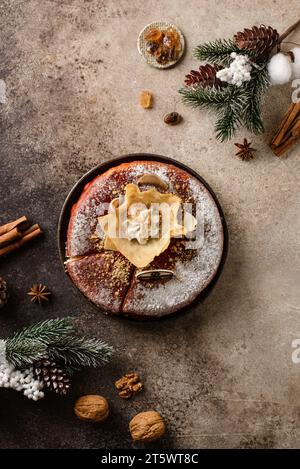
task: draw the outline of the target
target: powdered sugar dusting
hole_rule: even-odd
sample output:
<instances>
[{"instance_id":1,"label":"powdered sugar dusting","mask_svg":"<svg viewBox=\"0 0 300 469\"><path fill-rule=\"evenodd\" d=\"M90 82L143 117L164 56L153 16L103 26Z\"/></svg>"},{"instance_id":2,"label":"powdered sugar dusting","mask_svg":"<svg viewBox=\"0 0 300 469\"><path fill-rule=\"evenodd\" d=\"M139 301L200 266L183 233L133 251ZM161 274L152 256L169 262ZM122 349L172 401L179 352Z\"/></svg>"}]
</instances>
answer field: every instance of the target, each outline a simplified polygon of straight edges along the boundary
<instances>
[{"instance_id":1,"label":"powdered sugar dusting","mask_svg":"<svg viewBox=\"0 0 300 469\"><path fill-rule=\"evenodd\" d=\"M168 184L168 191L177 194L185 202L190 202L201 206L205 221L204 244L199 248L193 250L190 256L177 256L174 268L175 277L163 283L155 283L149 288L141 281L128 277L122 289L124 295L128 287L128 291L122 307L123 314L147 316L161 316L172 313L193 301L209 283L216 273L222 256L223 248L223 230L222 223L218 209L211 195L200 181L184 171L172 165L147 161L140 161L120 165L95 178L82 194L72 215L68 237L69 256L78 256L93 252L95 248L91 240L97 224L97 217L106 213L109 202L124 192L125 185L130 182L137 183L137 179L145 173L151 173L157 175ZM106 289L104 284L95 287L95 291L89 288L88 284L83 288L78 284L79 288L93 301L100 306L104 303ZM113 312L121 308L120 298L111 305ZM79 265L75 277L80 277ZM146 190L149 186L143 185L141 189ZM111 253L112 256L121 256L116 253Z\"/></svg>"},{"instance_id":2,"label":"powdered sugar dusting","mask_svg":"<svg viewBox=\"0 0 300 469\"><path fill-rule=\"evenodd\" d=\"M86 296L95 304L105 310L116 313L120 311L122 302L130 281L133 269L131 263L120 254L107 251L105 252L86 256L80 259L69 262L66 267L69 274L75 284L82 292Z\"/></svg>"},{"instance_id":3,"label":"powdered sugar dusting","mask_svg":"<svg viewBox=\"0 0 300 469\"><path fill-rule=\"evenodd\" d=\"M197 249L193 254L193 258L185 261L177 260L175 268L175 277L163 284L153 284L153 288L149 288L140 281L135 280L127 295L123 308L124 314L141 314L144 316L160 316L177 311L193 301L209 283L215 275L221 260L223 249L223 232L222 223L218 209L212 197L205 187L196 179L192 177L188 180L189 189L193 196L193 202L200 204L203 208L205 224L204 244L201 249Z\"/></svg>"}]
</instances>

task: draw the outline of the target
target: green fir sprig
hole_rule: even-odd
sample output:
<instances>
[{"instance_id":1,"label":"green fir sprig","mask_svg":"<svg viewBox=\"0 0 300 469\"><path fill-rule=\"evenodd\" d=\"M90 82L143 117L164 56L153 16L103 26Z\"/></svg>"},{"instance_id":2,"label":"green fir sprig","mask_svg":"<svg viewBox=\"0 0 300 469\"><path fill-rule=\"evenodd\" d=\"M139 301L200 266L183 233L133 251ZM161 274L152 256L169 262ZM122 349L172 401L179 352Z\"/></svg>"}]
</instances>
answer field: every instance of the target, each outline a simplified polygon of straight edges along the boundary
<instances>
[{"instance_id":1,"label":"green fir sprig","mask_svg":"<svg viewBox=\"0 0 300 469\"><path fill-rule=\"evenodd\" d=\"M187 88L182 88L180 92L185 103L195 108L198 107L206 109L208 108L212 109L216 112L218 117L215 128L217 138L223 141L231 138L236 130L242 122L243 114L245 108L247 104L247 98L244 92L239 87L228 85L227 87L219 90L213 87L211 88L202 88L200 87L195 89Z\"/></svg>"},{"instance_id":2,"label":"green fir sprig","mask_svg":"<svg viewBox=\"0 0 300 469\"><path fill-rule=\"evenodd\" d=\"M267 65L268 56L262 61L261 55L258 56L256 50L248 50L240 49L238 45L231 39L219 39L199 46L195 50L194 54L197 59L221 66L225 67L229 66L233 59L230 55L234 52L238 54L247 55L252 62L251 79L245 82L240 86L229 84L221 88L197 85L193 86L185 86L179 90L184 103L194 108L211 109L217 113L217 120L215 126L216 137L222 142L232 138L236 130L243 125L249 130L257 134L264 132L264 126L262 116L262 107L264 96L270 85L268 76Z\"/></svg>"},{"instance_id":3,"label":"green fir sprig","mask_svg":"<svg viewBox=\"0 0 300 469\"><path fill-rule=\"evenodd\" d=\"M108 362L113 350L113 349L104 342L95 338L90 338L70 336L62 337L57 341L48 346L48 353L51 358L71 368L76 369L83 367L97 367Z\"/></svg>"},{"instance_id":4,"label":"green fir sprig","mask_svg":"<svg viewBox=\"0 0 300 469\"><path fill-rule=\"evenodd\" d=\"M53 319L44 321L25 328L6 340L6 359L15 366L19 368L27 366L42 358L52 358L64 365L69 369L78 369L84 367L95 367L106 363L109 359L114 349L98 338L86 338L73 335L74 331L71 318L67 317L60 319Z\"/></svg>"},{"instance_id":5,"label":"green fir sprig","mask_svg":"<svg viewBox=\"0 0 300 469\"><path fill-rule=\"evenodd\" d=\"M215 126L216 137L220 140L223 141L230 139L234 134L237 129L240 125L241 121L241 115L242 107L240 102L232 101L226 106L222 106L220 110L219 109L217 113L218 117Z\"/></svg>"},{"instance_id":6,"label":"green fir sprig","mask_svg":"<svg viewBox=\"0 0 300 469\"><path fill-rule=\"evenodd\" d=\"M47 346L42 342L38 340L32 339L23 338L18 335L14 335L16 336L6 340L6 359L18 368L24 367L31 364L35 361L42 358L46 355L47 351Z\"/></svg>"},{"instance_id":7,"label":"green fir sprig","mask_svg":"<svg viewBox=\"0 0 300 469\"><path fill-rule=\"evenodd\" d=\"M188 88L188 87L180 89L179 92L182 96L184 102L192 107L199 107L204 109L213 107L217 110L220 106L224 106L231 103L236 100L239 101L241 94L239 88L229 85L225 88L217 89L215 87L207 88L202 88L201 86L197 88Z\"/></svg>"},{"instance_id":8,"label":"green fir sprig","mask_svg":"<svg viewBox=\"0 0 300 469\"><path fill-rule=\"evenodd\" d=\"M46 320L29 326L14 334L13 338L19 338L19 340L27 340L35 339L47 344L51 343L62 336L66 335L73 331L74 329L71 318L69 317L63 317L65 318L52 319Z\"/></svg>"},{"instance_id":9,"label":"green fir sprig","mask_svg":"<svg viewBox=\"0 0 300 469\"><path fill-rule=\"evenodd\" d=\"M267 68L266 66L259 68L252 71L252 79L244 85L244 89L246 97L246 106L243 112L243 122L246 128L250 131L256 134L264 133L264 124L262 118L262 106L265 94L270 85L270 83Z\"/></svg>"},{"instance_id":10,"label":"green fir sprig","mask_svg":"<svg viewBox=\"0 0 300 469\"><path fill-rule=\"evenodd\" d=\"M199 60L204 62L208 62L219 65L224 66L228 66L232 60L230 56L231 52L243 53L235 43L230 39L219 39L197 46L194 51L194 56Z\"/></svg>"}]
</instances>

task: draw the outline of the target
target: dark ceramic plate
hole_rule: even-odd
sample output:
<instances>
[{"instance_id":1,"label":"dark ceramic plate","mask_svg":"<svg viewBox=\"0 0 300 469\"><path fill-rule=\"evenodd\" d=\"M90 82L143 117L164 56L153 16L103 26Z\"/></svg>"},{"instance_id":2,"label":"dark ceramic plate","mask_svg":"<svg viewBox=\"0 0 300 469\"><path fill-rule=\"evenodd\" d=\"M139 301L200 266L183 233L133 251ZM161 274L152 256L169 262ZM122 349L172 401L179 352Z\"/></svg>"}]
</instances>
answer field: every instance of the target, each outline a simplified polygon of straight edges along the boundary
<instances>
[{"instance_id":1,"label":"dark ceramic plate","mask_svg":"<svg viewBox=\"0 0 300 469\"><path fill-rule=\"evenodd\" d=\"M227 257L228 247L228 231L223 211L216 196L208 184L203 178L190 168L180 162L170 158L158 155L143 153L135 153L122 156L105 162L100 164L89 171L75 184L69 193L65 201L60 214L58 225L58 246L60 258L64 269L64 263L66 260L66 245L68 225L72 206L76 203L82 192L86 184L99 175L105 172L111 168L127 162L142 160L151 161L155 161L174 165L189 173L200 181L204 185L211 195L218 209L222 222L224 237L223 250L221 260L217 272L211 281L206 287L191 304L175 313L177 314L186 310L191 310L193 306L200 302L209 294L216 284L221 274ZM100 309L83 295L98 311ZM169 314L167 317L173 316ZM78 290L72 282L77 291Z\"/></svg>"}]
</instances>

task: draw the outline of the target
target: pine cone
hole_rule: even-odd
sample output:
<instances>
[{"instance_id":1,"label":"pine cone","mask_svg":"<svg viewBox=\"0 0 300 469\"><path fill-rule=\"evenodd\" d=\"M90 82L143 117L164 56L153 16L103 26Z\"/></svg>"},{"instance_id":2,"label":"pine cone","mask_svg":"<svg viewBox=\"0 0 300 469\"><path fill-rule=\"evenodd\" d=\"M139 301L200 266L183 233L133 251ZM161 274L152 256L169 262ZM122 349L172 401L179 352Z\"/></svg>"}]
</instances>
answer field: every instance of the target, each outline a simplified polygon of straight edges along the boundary
<instances>
[{"instance_id":1,"label":"pine cone","mask_svg":"<svg viewBox=\"0 0 300 469\"><path fill-rule=\"evenodd\" d=\"M278 31L270 26L261 25L260 27L254 26L250 29L246 28L243 32L239 32L235 34L234 39L235 42L240 49L252 51L256 51L258 56L266 55L271 52L271 51L278 42L279 36Z\"/></svg>"},{"instance_id":2,"label":"pine cone","mask_svg":"<svg viewBox=\"0 0 300 469\"><path fill-rule=\"evenodd\" d=\"M0 309L5 306L8 300L9 295L6 281L2 278L0 276Z\"/></svg>"},{"instance_id":3,"label":"pine cone","mask_svg":"<svg viewBox=\"0 0 300 469\"><path fill-rule=\"evenodd\" d=\"M210 87L214 86L216 88L220 88L228 85L227 83L220 80L216 75L217 72L223 68L218 65L205 64L200 66L198 71L192 70L186 77L185 82L186 86L198 87L199 86L206 87Z\"/></svg>"},{"instance_id":4,"label":"pine cone","mask_svg":"<svg viewBox=\"0 0 300 469\"><path fill-rule=\"evenodd\" d=\"M58 366L55 361L47 359L42 359L34 363L33 367L33 371L36 378L43 382L44 386L49 390L55 392L56 394L63 395L67 394L70 387L70 380L65 371Z\"/></svg>"}]
</instances>

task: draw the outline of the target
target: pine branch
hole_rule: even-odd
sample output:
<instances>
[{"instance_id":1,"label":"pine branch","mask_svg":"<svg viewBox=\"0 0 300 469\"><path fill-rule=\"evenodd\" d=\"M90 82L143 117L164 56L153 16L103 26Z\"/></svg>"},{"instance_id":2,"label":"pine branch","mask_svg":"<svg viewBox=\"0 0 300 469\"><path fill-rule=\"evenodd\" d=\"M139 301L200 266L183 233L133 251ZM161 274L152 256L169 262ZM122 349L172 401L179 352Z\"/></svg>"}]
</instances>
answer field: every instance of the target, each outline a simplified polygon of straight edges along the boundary
<instances>
[{"instance_id":1,"label":"pine branch","mask_svg":"<svg viewBox=\"0 0 300 469\"><path fill-rule=\"evenodd\" d=\"M199 87L195 89L187 88L183 88L179 90L179 92L183 98L184 103L193 107L208 108L212 106L218 108L224 104L229 103L238 98L240 92L238 88L230 85L225 88L220 90L213 87L211 88L205 88Z\"/></svg>"},{"instance_id":2,"label":"pine branch","mask_svg":"<svg viewBox=\"0 0 300 469\"><path fill-rule=\"evenodd\" d=\"M194 89L184 88L180 90L180 93L183 97L185 103L195 108L197 107L204 108L213 108L219 116L215 127L217 138L223 141L230 139L240 124L246 101L245 91L238 87L230 85L224 89L206 88L200 88Z\"/></svg>"},{"instance_id":3,"label":"pine branch","mask_svg":"<svg viewBox=\"0 0 300 469\"><path fill-rule=\"evenodd\" d=\"M73 331L70 317L61 319L52 319L35 324L16 333L6 341L6 358L17 367L22 367L31 364L41 358L47 356L63 363L68 370L73 371L84 366L96 367L107 362L113 350L110 346L98 339L92 338L76 337L68 335Z\"/></svg>"},{"instance_id":4,"label":"pine branch","mask_svg":"<svg viewBox=\"0 0 300 469\"><path fill-rule=\"evenodd\" d=\"M218 118L215 127L217 138L223 141L230 139L240 124L244 124L249 131L256 133L260 133L264 132L264 126L262 118L262 104L264 95L269 86L269 80L265 61L258 68L255 64L258 60L256 49L246 51L238 46L232 39L225 40L219 39L199 46L194 50L195 57L202 61L208 61L215 65L228 67L232 61L231 54L234 52L238 54L245 54L252 60L251 81L245 82L242 86L228 85L222 89L218 89L214 86L210 87L201 86L201 79L197 88L187 87L179 90L185 104L189 105L194 108L199 107L203 109L211 108L217 112ZM193 84L195 80L195 71L186 77L188 77L187 85Z\"/></svg>"},{"instance_id":5,"label":"pine branch","mask_svg":"<svg viewBox=\"0 0 300 469\"><path fill-rule=\"evenodd\" d=\"M96 367L104 364L108 362L113 350L112 348L102 341L98 339L92 338L91 339L83 337L63 336L54 343L48 345L48 356L57 360L74 369L87 366L92 367Z\"/></svg>"},{"instance_id":6,"label":"pine branch","mask_svg":"<svg viewBox=\"0 0 300 469\"><path fill-rule=\"evenodd\" d=\"M252 78L249 82L245 84L244 88L246 99L246 105L243 114L243 122L247 129L257 134L264 132L264 126L262 118L262 106L264 95L266 91L270 85L267 69L266 67L261 70L252 70Z\"/></svg>"},{"instance_id":7,"label":"pine branch","mask_svg":"<svg viewBox=\"0 0 300 469\"><path fill-rule=\"evenodd\" d=\"M37 340L27 339L20 338L17 334L13 337L6 340L6 359L16 367L20 368L25 366L31 364L38 359L42 358L46 353L46 345Z\"/></svg>"},{"instance_id":8,"label":"pine branch","mask_svg":"<svg viewBox=\"0 0 300 469\"><path fill-rule=\"evenodd\" d=\"M7 339L6 344L6 359L18 367L22 367L32 363L46 355L48 344L71 332L73 329L70 318L64 318L60 319L51 319L35 324L15 333L12 337Z\"/></svg>"},{"instance_id":9,"label":"pine branch","mask_svg":"<svg viewBox=\"0 0 300 469\"><path fill-rule=\"evenodd\" d=\"M52 319L37 323L25 328L14 335L14 337L18 337L19 341L23 340L34 339L41 341L43 343L47 344L57 340L62 336L66 335L73 331L73 328L70 317L66 317L59 319Z\"/></svg>"},{"instance_id":10,"label":"pine branch","mask_svg":"<svg viewBox=\"0 0 300 469\"><path fill-rule=\"evenodd\" d=\"M236 109L230 105L229 105L219 111L219 117L216 122L215 127L216 137L222 142L231 139L235 132L239 126L241 121L240 113L236 111Z\"/></svg>"},{"instance_id":11,"label":"pine branch","mask_svg":"<svg viewBox=\"0 0 300 469\"><path fill-rule=\"evenodd\" d=\"M231 87L231 95L228 96L228 101L224 103L225 104L217 109L218 118L215 125L216 137L222 142L223 142L232 138L235 132L241 123L241 119L245 106L246 99L245 94L242 88L234 86Z\"/></svg>"},{"instance_id":12,"label":"pine branch","mask_svg":"<svg viewBox=\"0 0 300 469\"><path fill-rule=\"evenodd\" d=\"M198 60L210 62L215 64L224 66L228 66L232 60L230 56L231 52L242 53L244 52L236 45L234 41L230 39L219 39L197 46L194 51L194 55Z\"/></svg>"}]
</instances>

